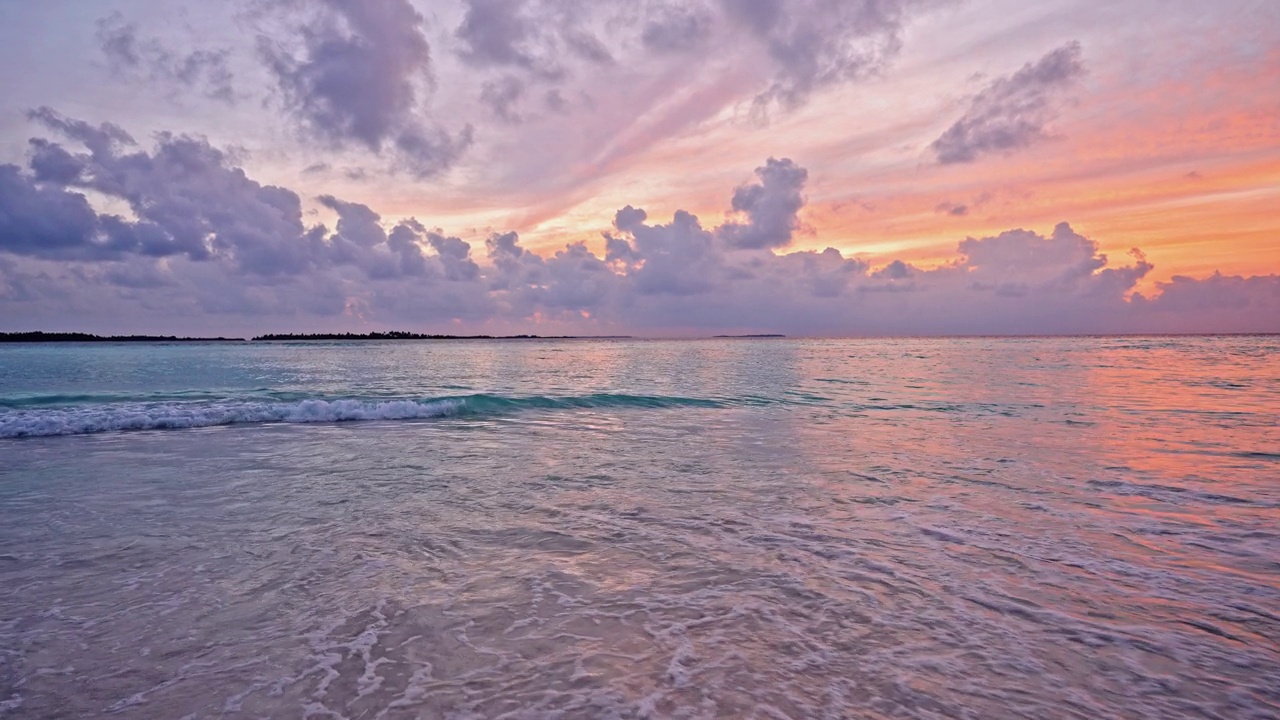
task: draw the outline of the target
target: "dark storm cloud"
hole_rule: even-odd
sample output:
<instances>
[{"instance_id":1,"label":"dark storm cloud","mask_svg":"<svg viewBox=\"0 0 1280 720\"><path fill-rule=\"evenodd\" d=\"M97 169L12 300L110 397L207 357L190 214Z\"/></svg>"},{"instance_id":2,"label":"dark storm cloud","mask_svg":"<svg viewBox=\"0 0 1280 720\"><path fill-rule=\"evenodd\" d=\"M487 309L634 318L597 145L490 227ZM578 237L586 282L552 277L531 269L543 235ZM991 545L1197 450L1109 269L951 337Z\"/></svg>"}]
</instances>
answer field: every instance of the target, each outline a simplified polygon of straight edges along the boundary
<instances>
[{"instance_id":1,"label":"dark storm cloud","mask_svg":"<svg viewBox=\"0 0 1280 720\"><path fill-rule=\"evenodd\" d=\"M807 171L788 159L777 160L770 157L765 166L755 169L759 182L741 186L735 190L732 199L732 211L746 216L746 223L730 222L720 227L719 234L731 246L747 249L777 248L789 244L794 233L801 225L797 215L805 203L802 191L807 178Z\"/></svg>"},{"instance_id":2,"label":"dark storm cloud","mask_svg":"<svg viewBox=\"0 0 1280 720\"><path fill-rule=\"evenodd\" d=\"M968 163L983 155L1014 150L1028 146L1046 137L1046 126L1054 117L1056 108L1054 102L1059 94L1084 74L1080 44L1072 42L1049 53L1035 63L1029 63L1012 75L998 78L974 97L964 115L930 145L940 164Z\"/></svg>"},{"instance_id":3,"label":"dark storm cloud","mask_svg":"<svg viewBox=\"0 0 1280 720\"><path fill-rule=\"evenodd\" d=\"M430 48L423 25L423 18L407 0L324 0L319 15L300 29L301 47L295 51L260 37L260 50L293 112L316 136L338 146L356 143L375 153L392 155L399 166L421 178L433 176L452 166L471 143L472 134L469 125L456 135L422 121L426 97L432 85Z\"/></svg>"},{"instance_id":4,"label":"dark storm cloud","mask_svg":"<svg viewBox=\"0 0 1280 720\"><path fill-rule=\"evenodd\" d=\"M176 89L194 89L207 97L230 103L237 97L233 87L233 77L228 65L229 51L224 49L212 50L196 50L185 54L170 49L155 38L140 38L136 24L126 22L118 12L98 21L96 37L102 52L115 72L123 74L135 74L150 81L172 85Z\"/></svg>"}]
</instances>

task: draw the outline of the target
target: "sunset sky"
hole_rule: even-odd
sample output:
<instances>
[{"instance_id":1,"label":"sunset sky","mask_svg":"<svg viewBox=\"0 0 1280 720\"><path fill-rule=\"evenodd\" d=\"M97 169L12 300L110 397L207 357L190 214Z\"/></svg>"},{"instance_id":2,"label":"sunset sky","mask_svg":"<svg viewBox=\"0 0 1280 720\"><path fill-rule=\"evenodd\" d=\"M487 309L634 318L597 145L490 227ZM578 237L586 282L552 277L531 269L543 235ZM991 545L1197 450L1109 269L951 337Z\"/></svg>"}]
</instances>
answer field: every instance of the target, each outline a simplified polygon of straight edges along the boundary
<instances>
[{"instance_id":1,"label":"sunset sky","mask_svg":"<svg viewBox=\"0 0 1280 720\"><path fill-rule=\"evenodd\" d=\"M0 2L0 329L246 335L260 332L406 330L477 333L692 335L734 332L779 332L800 335L1280 331L1280 3L1267 0L1184 1L986 0L315 0Z\"/></svg>"}]
</instances>

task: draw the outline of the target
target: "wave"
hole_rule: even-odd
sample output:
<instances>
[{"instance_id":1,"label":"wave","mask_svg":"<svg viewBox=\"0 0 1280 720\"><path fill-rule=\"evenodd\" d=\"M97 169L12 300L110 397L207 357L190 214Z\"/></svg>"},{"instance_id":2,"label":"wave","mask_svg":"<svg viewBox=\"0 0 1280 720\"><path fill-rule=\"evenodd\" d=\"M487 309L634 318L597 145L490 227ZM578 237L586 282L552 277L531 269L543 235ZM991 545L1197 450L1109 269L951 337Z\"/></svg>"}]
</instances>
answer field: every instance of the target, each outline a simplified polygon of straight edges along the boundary
<instances>
[{"instance_id":1,"label":"wave","mask_svg":"<svg viewBox=\"0 0 1280 720\"><path fill-rule=\"evenodd\" d=\"M547 396L507 396L477 394L464 396L418 399L312 398L289 402L266 402L259 400L224 400L213 402L170 402L124 403L0 411L0 438L14 438L88 434L110 431L180 429L244 424L277 423L325 423L378 420L386 421L461 416L509 414L525 410L624 408L721 407L717 401L690 398L609 394L555 397Z\"/></svg>"},{"instance_id":2,"label":"wave","mask_svg":"<svg viewBox=\"0 0 1280 720\"><path fill-rule=\"evenodd\" d=\"M245 400L282 401L307 399L306 394L275 392L265 389L245 391L191 390L144 392L121 391L88 393L23 393L0 396L0 412L9 409L40 408L55 406L73 406L135 403L214 401L236 399Z\"/></svg>"}]
</instances>

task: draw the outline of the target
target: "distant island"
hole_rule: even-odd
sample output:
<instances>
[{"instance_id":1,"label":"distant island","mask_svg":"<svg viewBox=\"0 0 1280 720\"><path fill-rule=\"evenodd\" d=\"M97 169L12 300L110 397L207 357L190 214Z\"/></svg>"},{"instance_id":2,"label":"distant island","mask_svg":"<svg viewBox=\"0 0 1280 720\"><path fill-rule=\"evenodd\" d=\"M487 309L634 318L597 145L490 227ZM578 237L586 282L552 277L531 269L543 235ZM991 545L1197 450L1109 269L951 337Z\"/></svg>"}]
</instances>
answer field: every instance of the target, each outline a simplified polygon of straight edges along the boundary
<instances>
[{"instance_id":1,"label":"distant island","mask_svg":"<svg viewBox=\"0 0 1280 720\"><path fill-rule=\"evenodd\" d=\"M597 336L543 336L528 334L499 336L487 335L466 335L424 334L401 331L358 333L267 334L253 337L251 341L374 341L397 340L513 340L608 339L632 339L632 336L617 335ZM0 332L0 343L97 342L246 342L245 338L205 337L187 337L148 335L122 335L102 336L88 333L31 331L27 332Z\"/></svg>"},{"instance_id":2,"label":"distant island","mask_svg":"<svg viewBox=\"0 0 1280 720\"><path fill-rule=\"evenodd\" d=\"M88 333L70 332L51 332L34 331L30 332L0 332L0 342L19 343L66 342L244 342L244 338L155 336L151 335L125 335L103 336Z\"/></svg>"},{"instance_id":3,"label":"distant island","mask_svg":"<svg viewBox=\"0 0 1280 720\"><path fill-rule=\"evenodd\" d=\"M784 338L787 336L783 334L738 334L734 335L715 335L714 338Z\"/></svg>"},{"instance_id":4,"label":"distant island","mask_svg":"<svg viewBox=\"0 0 1280 720\"><path fill-rule=\"evenodd\" d=\"M351 333L274 334L269 334L253 337L252 341L351 341L374 340L489 340L562 339L631 339L631 336L614 335L606 336L545 336L525 334L498 336L488 335L467 335L423 334L400 331L387 331L389 332Z\"/></svg>"}]
</instances>

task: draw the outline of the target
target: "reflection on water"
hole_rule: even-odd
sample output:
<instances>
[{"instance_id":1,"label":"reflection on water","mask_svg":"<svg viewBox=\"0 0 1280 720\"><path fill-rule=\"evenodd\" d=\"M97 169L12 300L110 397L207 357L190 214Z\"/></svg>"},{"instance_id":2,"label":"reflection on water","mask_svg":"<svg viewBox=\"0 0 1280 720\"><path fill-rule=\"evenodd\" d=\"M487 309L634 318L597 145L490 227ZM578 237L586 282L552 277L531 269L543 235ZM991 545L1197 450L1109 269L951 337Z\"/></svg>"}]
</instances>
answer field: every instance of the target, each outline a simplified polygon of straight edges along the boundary
<instances>
[{"instance_id":1,"label":"reflection on water","mask_svg":"<svg viewBox=\"0 0 1280 720\"><path fill-rule=\"evenodd\" d=\"M1280 708L1280 339L1231 337L916 340L506 343L77 349L63 359L31 347L1 357L0 407L27 408L16 397L215 389L229 399L263 391L317 397L584 397L596 393L713 401L702 405L549 407L417 420L331 424L254 424L0 441L0 715L7 717L516 717L976 717L1275 717ZM97 366L92 380L67 370Z\"/></svg>"}]
</instances>

